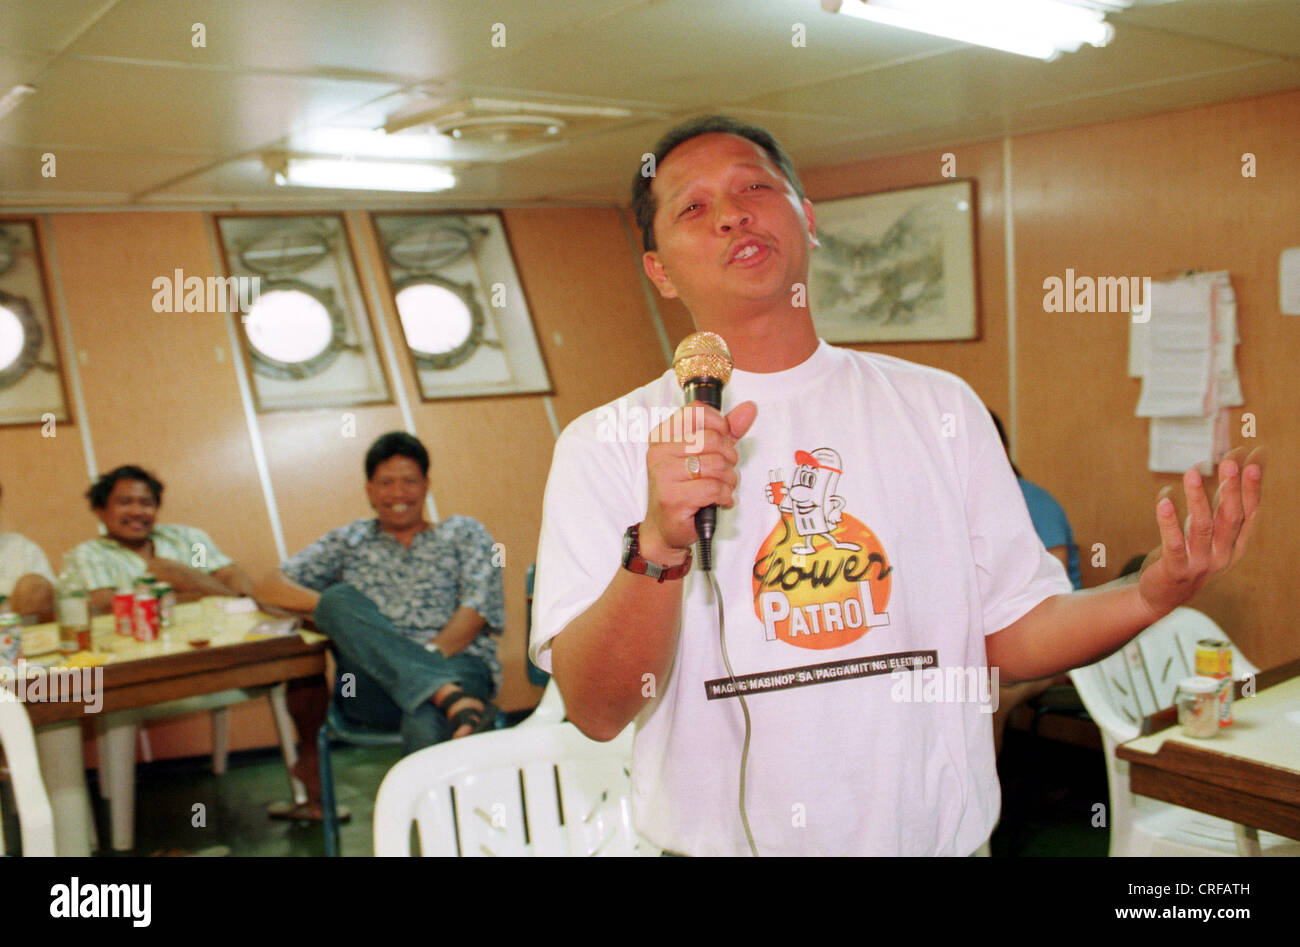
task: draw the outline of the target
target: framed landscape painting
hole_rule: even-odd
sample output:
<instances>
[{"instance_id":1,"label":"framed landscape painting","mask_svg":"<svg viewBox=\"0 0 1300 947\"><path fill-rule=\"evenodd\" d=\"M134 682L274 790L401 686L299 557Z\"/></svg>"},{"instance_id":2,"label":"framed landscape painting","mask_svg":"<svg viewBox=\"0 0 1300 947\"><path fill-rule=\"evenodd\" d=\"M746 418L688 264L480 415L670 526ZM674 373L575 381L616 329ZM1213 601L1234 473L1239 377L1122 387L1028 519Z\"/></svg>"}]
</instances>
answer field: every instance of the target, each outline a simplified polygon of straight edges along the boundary
<instances>
[{"instance_id":1,"label":"framed landscape painting","mask_svg":"<svg viewBox=\"0 0 1300 947\"><path fill-rule=\"evenodd\" d=\"M960 181L823 202L816 206L819 246L811 255L809 296L818 334L829 342L878 342L971 340L978 337L976 313L975 210L972 181Z\"/></svg>"}]
</instances>

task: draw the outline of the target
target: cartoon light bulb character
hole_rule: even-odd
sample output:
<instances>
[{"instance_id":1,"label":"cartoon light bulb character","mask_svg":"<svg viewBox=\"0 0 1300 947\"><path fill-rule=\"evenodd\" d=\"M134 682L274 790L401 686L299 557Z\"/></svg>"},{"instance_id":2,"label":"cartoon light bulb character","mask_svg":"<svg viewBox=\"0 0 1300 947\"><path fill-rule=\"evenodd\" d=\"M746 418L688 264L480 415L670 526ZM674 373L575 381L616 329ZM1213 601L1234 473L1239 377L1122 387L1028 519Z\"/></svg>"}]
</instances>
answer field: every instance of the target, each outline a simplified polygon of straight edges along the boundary
<instances>
[{"instance_id":1,"label":"cartoon light bulb character","mask_svg":"<svg viewBox=\"0 0 1300 947\"><path fill-rule=\"evenodd\" d=\"M833 535L834 528L841 521L845 500L834 492L843 469L841 459L834 449L822 447L811 452L799 451L795 453L796 468L788 486L782 480L779 469L771 471L765 497L784 513L791 513L796 531L803 541L790 549L793 555L810 555L815 553L814 538L823 535L835 549L855 551L862 549L858 544L837 541Z\"/></svg>"}]
</instances>

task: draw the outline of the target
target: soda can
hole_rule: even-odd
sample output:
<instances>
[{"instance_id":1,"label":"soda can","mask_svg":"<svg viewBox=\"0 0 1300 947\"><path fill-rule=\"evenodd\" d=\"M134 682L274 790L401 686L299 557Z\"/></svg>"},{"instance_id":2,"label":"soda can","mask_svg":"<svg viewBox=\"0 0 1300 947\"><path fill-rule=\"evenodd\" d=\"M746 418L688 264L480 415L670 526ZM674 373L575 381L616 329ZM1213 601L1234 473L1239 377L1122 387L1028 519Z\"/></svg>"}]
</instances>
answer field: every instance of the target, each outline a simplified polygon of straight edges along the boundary
<instances>
[{"instance_id":1,"label":"soda can","mask_svg":"<svg viewBox=\"0 0 1300 947\"><path fill-rule=\"evenodd\" d=\"M15 667L22 658L22 625L20 616L10 612L0 612L0 666Z\"/></svg>"},{"instance_id":2,"label":"soda can","mask_svg":"<svg viewBox=\"0 0 1300 947\"><path fill-rule=\"evenodd\" d=\"M160 601L148 585L138 586L134 598L133 618L134 622L134 636L136 641L145 642L158 640L160 623L158 606Z\"/></svg>"},{"instance_id":3,"label":"soda can","mask_svg":"<svg viewBox=\"0 0 1300 947\"><path fill-rule=\"evenodd\" d=\"M113 605L114 625L116 634L125 637L134 637L134 630L133 612L134 604L134 593L130 591L120 591L114 594Z\"/></svg>"},{"instance_id":4,"label":"soda can","mask_svg":"<svg viewBox=\"0 0 1300 947\"><path fill-rule=\"evenodd\" d=\"M167 628L173 626L176 597L173 587L168 584L159 582L154 587L159 603L159 614L161 627Z\"/></svg>"},{"instance_id":5,"label":"soda can","mask_svg":"<svg viewBox=\"0 0 1300 947\"><path fill-rule=\"evenodd\" d=\"M1232 722L1233 681L1232 672L1232 656L1230 642L1220 639L1201 639L1197 644L1195 664L1197 675L1218 680L1219 722L1220 727L1229 726Z\"/></svg>"}]
</instances>

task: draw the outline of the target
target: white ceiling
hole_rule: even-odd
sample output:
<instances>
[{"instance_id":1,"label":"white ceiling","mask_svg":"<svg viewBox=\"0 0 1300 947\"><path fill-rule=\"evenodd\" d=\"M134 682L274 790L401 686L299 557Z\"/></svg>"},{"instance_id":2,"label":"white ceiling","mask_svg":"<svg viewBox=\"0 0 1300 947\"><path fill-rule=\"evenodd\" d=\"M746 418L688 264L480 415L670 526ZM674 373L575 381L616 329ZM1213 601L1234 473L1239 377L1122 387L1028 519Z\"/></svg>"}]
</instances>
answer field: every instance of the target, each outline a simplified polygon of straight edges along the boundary
<instances>
[{"instance_id":1,"label":"white ceiling","mask_svg":"<svg viewBox=\"0 0 1300 947\"><path fill-rule=\"evenodd\" d=\"M641 156L672 123L696 113L721 111L764 124L805 167L1165 111L1300 87L1300 0L1157 0L1111 16L1117 36L1104 50L1086 46L1049 64L825 13L815 0L248 0L0 0L0 95L20 82L39 88L0 122L0 207L88 207L497 206L524 203L623 202ZM469 96L624 107L632 116L596 131L567 133L493 161L461 142L439 142L459 173L456 190L430 196L276 188L261 161L266 152L312 150L305 136L327 129L374 129L403 106L450 103ZM42 155L55 154L56 177L42 177ZM206 47L191 45L194 23L203 23ZM806 29L806 47L794 45L795 23Z\"/></svg>"}]
</instances>

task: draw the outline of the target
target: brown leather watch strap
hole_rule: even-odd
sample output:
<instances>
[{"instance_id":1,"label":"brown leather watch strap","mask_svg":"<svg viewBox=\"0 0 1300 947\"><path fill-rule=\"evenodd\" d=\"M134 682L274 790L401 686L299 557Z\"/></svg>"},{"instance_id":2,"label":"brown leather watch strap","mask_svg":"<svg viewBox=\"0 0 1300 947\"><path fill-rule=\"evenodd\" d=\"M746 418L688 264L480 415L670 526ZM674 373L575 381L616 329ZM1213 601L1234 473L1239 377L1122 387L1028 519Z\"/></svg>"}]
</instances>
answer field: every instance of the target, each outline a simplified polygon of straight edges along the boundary
<instances>
[{"instance_id":1,"label":"brown leather watch strap","mask_svg":"<svg viewBox=\"0 0 1300 947\"><path fill-rule=\"evenodd\" d=\"M639 524L633 524L625 533L625 552L622 566L630 572L655 578L659 583L684 577L691 568L693 556L692 551L688 548L685 560L681 563L674 566L666 566L648 561L639 554Z\"/></svg>"}]
</instances>

